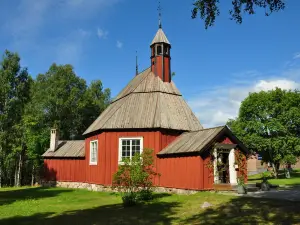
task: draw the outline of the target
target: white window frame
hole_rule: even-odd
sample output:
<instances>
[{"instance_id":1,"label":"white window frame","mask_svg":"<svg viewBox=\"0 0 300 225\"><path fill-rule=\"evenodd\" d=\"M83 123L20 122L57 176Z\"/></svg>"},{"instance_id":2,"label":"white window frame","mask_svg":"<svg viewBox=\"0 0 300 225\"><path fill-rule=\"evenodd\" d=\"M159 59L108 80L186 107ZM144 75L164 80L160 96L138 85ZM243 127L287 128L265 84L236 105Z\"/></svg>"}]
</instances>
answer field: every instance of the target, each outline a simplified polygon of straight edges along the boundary
<instances>
[{"instance_id":1,"label":"white window frame","mask_svg":"<svg viewBox=\"0 0 300 225\"><path fill-rule=\"evenodd\" d=\"M97 165L98 159L98 140L94 140L90 141L90 151L89 158L90 156L89 161L89 165ZM96 161L94 162L91 161L92 157L92 144L95 143L96 143Z\"/></svg>"},{"instance_id":2,"label":"white window frame","mask_svg":"<svg viewBox=\"0 0 300 225\"><path fill-rule=\"evenodd\" d=\"M124 162L122 160L122 141L125 140L140 140L140 154L142 154L143 150L143 137L120 137L119 140L119 149L118 160L119 164L124 164ZM130 149L130 161L132 158L132 149Z\"/></svg>"}]
</instances>

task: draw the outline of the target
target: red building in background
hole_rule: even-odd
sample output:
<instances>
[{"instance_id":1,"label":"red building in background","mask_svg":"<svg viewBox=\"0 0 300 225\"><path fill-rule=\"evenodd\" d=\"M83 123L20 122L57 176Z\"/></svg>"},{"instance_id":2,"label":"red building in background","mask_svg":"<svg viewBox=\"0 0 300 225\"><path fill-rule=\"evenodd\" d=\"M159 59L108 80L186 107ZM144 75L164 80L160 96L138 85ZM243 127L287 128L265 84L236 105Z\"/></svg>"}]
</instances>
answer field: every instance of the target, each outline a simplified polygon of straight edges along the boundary
<instances>
[{"instance_id":1,"label":"red building in background","mask_svg":"<svg viewBox=\"0 0 300 225\"><path fill-rule=\"evenodd\" d=\"M155 185L160 187L195 190L204 190L213 189L214 184L226 183L228 185L233 185L237 183L237 179L240 169L237 165L237 153L242 154L248 152L245 147L226 126L204 129L184 99L172 80L171 73L171 45L160 25L158 30L150 46L151 50L151 66L135 76L117 96L108 107L90 126L84 133L85 140L73 141L59 141L58 130L51 130L51 139L50 148L44 153L45 181L54 181L60 183L76 184L81 183L87 186L93 184L108 186L112 186L112 178L124 158L130 158L137 152L141 153L144 148L150 148L154 150L156 171L162 175L155 180ZM218 160L228 167L226 173L218 172ZM211 160L212 154L215 156L212 169L207 166Z\"/></svg>"}]
</instances>

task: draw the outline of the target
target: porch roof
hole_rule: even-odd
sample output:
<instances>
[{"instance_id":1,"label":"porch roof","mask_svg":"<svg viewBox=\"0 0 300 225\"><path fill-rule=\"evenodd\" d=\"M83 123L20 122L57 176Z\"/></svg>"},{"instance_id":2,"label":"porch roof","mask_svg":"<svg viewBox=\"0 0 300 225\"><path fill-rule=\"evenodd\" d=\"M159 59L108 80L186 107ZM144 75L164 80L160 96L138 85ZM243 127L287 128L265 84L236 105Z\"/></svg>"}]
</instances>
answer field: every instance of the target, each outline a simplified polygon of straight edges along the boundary
<instances>
[{"instance_id":1,"label":"porch roof","mask_svg":"<svg viewBox=\"0 0 300 225\"><path fill-rule=\"evenodd\" d=\"M227 126L221 126L205 129L203 129L198 131L186 132L181 135L173 141L170 145L166 146L166 147L156 155L165 155L180 154L195 153L197 152L202 153L213 145L220 138L224 135L228 136L232 141L237 144L231 145L217 144L221 148L233 148L239 146L240 150L248 154L248 150L243 144L230 130Z\"/></svg>"}]
</instances>

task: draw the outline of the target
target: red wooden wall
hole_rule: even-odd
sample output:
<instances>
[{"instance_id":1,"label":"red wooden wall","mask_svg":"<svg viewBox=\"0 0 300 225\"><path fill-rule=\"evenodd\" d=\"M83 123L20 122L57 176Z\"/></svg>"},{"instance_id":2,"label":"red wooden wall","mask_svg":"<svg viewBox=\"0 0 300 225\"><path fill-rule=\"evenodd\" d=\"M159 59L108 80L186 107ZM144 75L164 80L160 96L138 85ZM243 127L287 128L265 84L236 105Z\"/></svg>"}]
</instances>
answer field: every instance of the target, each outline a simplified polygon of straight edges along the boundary
<instances>
[{"instance_id":1,"label":"red wooden wall","mask_svg":"<svg viewBox=\"0 0 300 225\"><path fill-rule=\"evenodd\" d=\"M106 185L112 185L112 180L113 174L117 171L118 165L118 159L119 137L143 137L143 144L144 148L159 149L160 132L156 131L150 131L134 132L130 131L128 132L104 132L86 139L86 162L84 168L86 172L86 182L99 184ZM89 142L92 140L98 140L98 161L97 165L89 165Z\"/></svg>"},{"instance_id":2,"label":"red wooden wall","mask_svg":"<svg viewBox=\"0 0 300 225\"><path fill-rule=\"evenodd\" d=\"M44 159L44 176L46 180L70 181L77 182L84 182L86 179L86 174L84 169L85 165L85 160L83 159Z\"/></svg>"},{"instance_id":3,"label":"red wooden wall","mask_svg":"<svg viewBox=\"0 0 300 225\"><path fill-rule=\"evenodd\" d=\"M144 148L153 148L155 155L166 146L177 138L181 134L177 132L145 131L135 132L131 131L117 132L110 131L112 132L104 132L85 139L86 145L86 155L85 159L45 159L44 162L48 172L45 177L48 180L56 178L56 180L63 181L85 182L106 185L111 185L113 174L117 171L118 165L118 159L119 137L143 137L143 144ZM206 166L210 159L208 154L205 156L192 156L159 158L155 156L155 162L156 171L161 175L154 180L155 185L164 187L190 189L203 190L212 189L213 181L213 174ZM91 140L98 140L98 161L97 165L89 165L89 144ZM227 138L225 138L219 142L228 143L233 143Z\"/></svg>"}]
</instances>

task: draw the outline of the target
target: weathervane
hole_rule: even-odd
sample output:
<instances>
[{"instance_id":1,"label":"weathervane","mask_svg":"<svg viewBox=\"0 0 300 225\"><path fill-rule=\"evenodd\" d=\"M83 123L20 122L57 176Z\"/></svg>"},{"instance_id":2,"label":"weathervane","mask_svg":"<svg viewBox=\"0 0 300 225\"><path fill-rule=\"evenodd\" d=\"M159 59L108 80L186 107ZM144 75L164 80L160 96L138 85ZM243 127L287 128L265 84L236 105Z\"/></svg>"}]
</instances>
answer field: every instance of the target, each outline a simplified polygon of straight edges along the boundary
<instances>
[{"instance_id":1,"label":"weathervane","mask_svg":"<svg viewBox=\"0 0 300 225\"><path fill-rule=\"evenodd\" d=\"M161 21L161 9L162 11L161 5L159 0L158 7L157 9L159 14L158 13L159 17L159 28L162 28Z\"/></svg>"}]
</instances>

